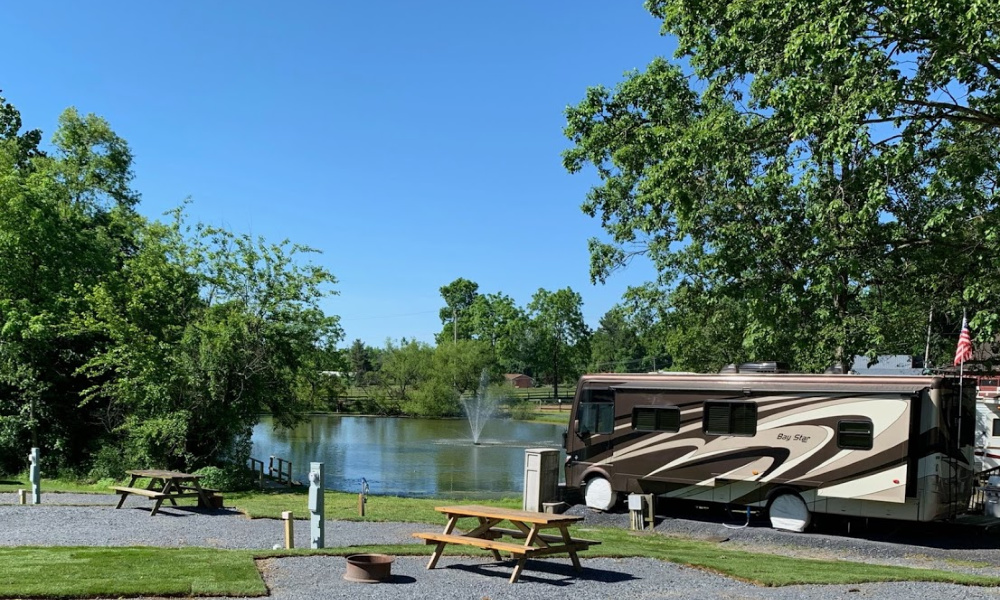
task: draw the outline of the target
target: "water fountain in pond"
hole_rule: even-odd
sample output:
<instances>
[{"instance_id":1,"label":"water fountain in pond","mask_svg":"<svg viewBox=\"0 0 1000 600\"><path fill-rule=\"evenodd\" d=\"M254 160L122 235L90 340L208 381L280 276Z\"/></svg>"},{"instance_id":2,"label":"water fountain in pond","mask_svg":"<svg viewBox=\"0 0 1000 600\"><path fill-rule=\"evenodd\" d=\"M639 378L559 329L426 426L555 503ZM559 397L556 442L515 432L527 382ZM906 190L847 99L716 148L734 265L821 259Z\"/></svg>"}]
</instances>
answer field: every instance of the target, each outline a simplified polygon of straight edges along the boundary
<instances>
[{"instance_id":1,"label":"water fountain in pond","mask_svg":"<svg viewBox=\"0 0 1000 600\"><path fill-rule=\"evenodd\" d=\"M489 379L488 372L484 369L481 374L479 388L473 396L461 400L470 424L473 444L479 446L479 438L486 423L495 412L500 400L500 396L489 389Z\"/></svg>"}]
</instances>

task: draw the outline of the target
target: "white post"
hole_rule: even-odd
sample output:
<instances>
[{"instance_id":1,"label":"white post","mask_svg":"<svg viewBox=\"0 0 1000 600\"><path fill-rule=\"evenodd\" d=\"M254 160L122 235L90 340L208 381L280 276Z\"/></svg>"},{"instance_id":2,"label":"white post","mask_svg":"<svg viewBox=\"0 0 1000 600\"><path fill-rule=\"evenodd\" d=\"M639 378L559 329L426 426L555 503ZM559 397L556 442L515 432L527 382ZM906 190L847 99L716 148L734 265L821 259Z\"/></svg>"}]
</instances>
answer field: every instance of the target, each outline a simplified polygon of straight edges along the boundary
<instances>
[{"instance_id":1,"label":"white post","mask_svg":"<svg viewBox=\"0 0 1000 600\"><path fill-rule=\"evenodd\" d=\"M34 447L29 455L30 467L30 479L32 486L32 504L40 504L40 497L41 493L40 486L40 448Z\"/></svg>"},{"instance_id":2,"label":"white post","mask_svg":"<svg viewBox=\"0 0 1000 600\"><path fill-rule=\"evenodd\" d=\"M316 549L325 548L324 499L324 490L323 463L313 462L310 466L310 471L308 477L310 485L309 489L308 504L310 515L311 526L310 530L311 548Z\"/></svg>"}]
</instances>

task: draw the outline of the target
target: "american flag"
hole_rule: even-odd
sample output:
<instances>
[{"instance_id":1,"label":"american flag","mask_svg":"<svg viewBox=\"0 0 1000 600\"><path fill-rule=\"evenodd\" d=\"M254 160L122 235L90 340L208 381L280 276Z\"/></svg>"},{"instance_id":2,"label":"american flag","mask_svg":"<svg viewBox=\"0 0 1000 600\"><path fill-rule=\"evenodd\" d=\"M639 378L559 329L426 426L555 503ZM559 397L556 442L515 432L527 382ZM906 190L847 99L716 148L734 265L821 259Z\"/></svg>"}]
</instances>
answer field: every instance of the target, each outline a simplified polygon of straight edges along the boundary
<instances>
[{"instance_id":1,"label":"american flag","mask_svg":"<svg viewBox=\"0 0 1000 600\"><path fill-rule=\"evenodd\" d=\"M971 358L973 352L971 339L967 321L967 319L963 317L962 328L954 360L954 365L960 365Z\"/></svg>"}]
</instances>

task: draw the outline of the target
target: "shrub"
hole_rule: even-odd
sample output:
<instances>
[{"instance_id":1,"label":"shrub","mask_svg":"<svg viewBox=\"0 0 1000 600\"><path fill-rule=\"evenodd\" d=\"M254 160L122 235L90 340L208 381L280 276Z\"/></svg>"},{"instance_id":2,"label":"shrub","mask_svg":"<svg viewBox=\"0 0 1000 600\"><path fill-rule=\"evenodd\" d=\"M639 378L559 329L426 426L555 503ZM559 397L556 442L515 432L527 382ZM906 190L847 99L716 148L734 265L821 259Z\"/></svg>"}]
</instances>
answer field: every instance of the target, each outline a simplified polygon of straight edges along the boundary
<instances>
[{"instance_id":1,"label":"shrub","mask_svg":"<svg viewBox=\"0 0 1000 600\"><path fill-rule=\"evenodd\" d=\"M457 416L462 413L459 395L450 384L435 378L428 381L410 395L410 399L403 406L406 413L414 416L435 418Z\"/></svg>"},{"instance_id":2,"label":"shrub","mask_svg":"<svg viewBox=\"0 0 1000 600\"><path fill-rule=\"evenodd\" d=\"M88 474L88 478L94 481L107 479L116 480L120 480L127 475L125 471L133 467L119 447L112 445L104 445L94 454L93 465Z\"/></svg>"},{"instance_id":3,"label":"shrub","mask_svg":"<svg viewBox=\"0 0 1000 600\"><path fill-rule=\"evenodd\" d=\"M535 406L529 401L520 401L509 404L508 409L510 418L517 420L530 420L534 417L535 411Z\"/></svg>"},{"instance_id":4,"label":"shrub","mask_svg":"<svg viewBox=\"0 0 1000 600\"><path fill-rule=\"evenodd\" d=\"M256 481L255 473L244 465L226 465L222 467L211 466L198 469L194 474L201 476L200 484L204 487L226 491L238 491L252 489Z\"/></svg>"}]
</instances>

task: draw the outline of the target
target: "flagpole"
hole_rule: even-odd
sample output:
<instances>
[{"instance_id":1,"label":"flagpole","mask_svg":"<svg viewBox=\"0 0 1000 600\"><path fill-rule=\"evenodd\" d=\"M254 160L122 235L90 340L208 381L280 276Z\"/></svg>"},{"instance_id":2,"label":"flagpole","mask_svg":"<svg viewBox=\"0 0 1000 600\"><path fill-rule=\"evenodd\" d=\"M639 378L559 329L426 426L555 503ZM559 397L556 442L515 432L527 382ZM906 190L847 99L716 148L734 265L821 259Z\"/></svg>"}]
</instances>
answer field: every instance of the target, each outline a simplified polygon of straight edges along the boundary
<instances>
[{"instance_id":1,"label":"flagpole","mask_svg":"<svg viewBox=\"0 0 1000 600\"><path fill-rule=\"evenodd\" d=\"M933 313L933 304L929 311L927 334L925 346L924 363L924 371L925 373L929 372L930 365L929 360L929 349L932 329Z\"/></svg>"},{"instance_id":2,"label":"flagpole","mask_svg":"<svg viewBox=\"0 0 1000 600\"><path fill-rule=\"evenodd\" d=\"M962 449L961 442L962 409L964 404L964 391L963 387L964 381L964 364L965 360L963 359L960 363L959 397L958 412L958 427L956 439L956 447L960 454ZM967 319L966 310L963 308L963 331L967 324L966 317Z\"/></svg>"}]
</instances>

